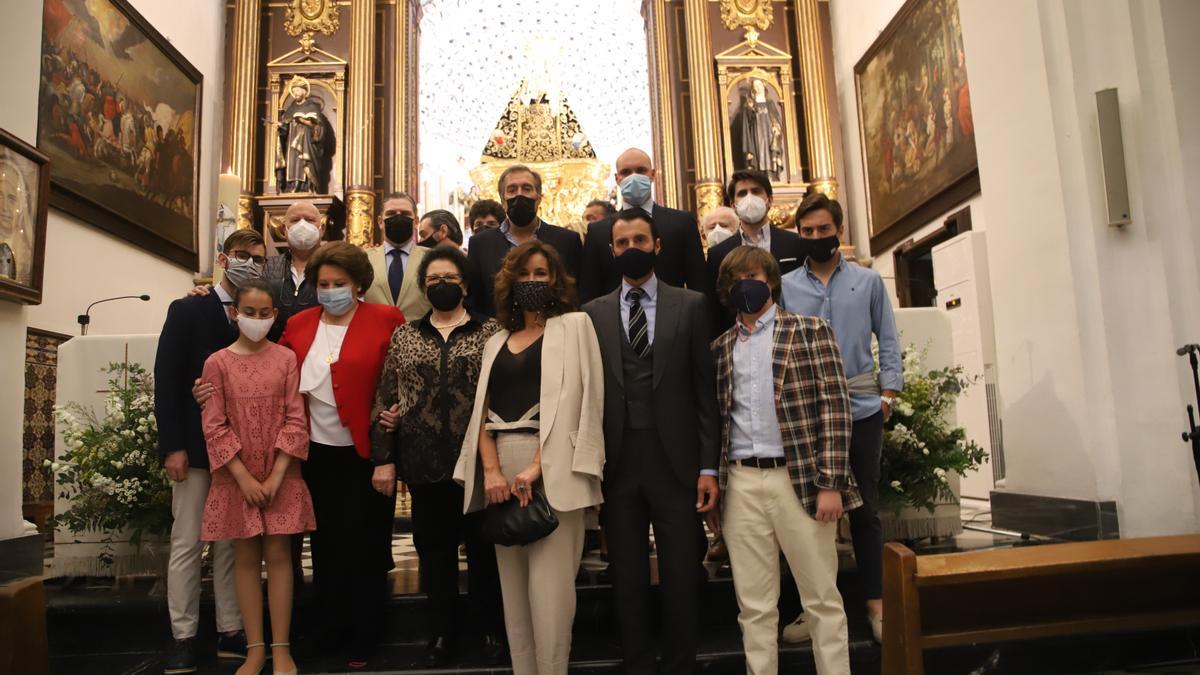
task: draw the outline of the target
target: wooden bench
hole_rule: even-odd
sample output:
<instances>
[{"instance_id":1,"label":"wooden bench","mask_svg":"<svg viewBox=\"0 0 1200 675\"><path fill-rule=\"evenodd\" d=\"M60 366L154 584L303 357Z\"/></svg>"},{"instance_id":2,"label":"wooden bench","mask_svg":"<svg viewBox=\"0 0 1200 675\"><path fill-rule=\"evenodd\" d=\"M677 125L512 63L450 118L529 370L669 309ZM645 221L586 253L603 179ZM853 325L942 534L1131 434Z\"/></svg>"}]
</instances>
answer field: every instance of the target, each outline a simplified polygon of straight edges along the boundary
<instances>
[{"instance_id":1,"label":"wooden bench","mask_svg":"<svg viewBox=\"0 0 1200 675\"><path fill-rule=\"evenodd\" d=\"M1200 535L1179 536L1058 544L918 557L905 546L889 542L884 549L884 610L883 675L920 675L923 671L923 649L1089 633L1148 629L1200 624Z\"/></svg>"}]
</instances>

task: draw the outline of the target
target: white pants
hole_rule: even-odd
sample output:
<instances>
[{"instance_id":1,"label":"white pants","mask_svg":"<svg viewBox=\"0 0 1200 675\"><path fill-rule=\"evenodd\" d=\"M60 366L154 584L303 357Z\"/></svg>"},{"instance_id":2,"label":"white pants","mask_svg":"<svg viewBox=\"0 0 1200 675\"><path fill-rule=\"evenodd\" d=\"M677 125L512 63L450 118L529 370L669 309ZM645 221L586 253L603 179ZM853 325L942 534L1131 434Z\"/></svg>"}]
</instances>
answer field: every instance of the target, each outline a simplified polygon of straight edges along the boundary
<instances>
[{"instance_id":1,"label":"white pants","mask_svg":"<svg viewBox=\"0 0 1200 675\"><path fill-rule=\"evenodd\" d=\"M203 513L211 479L210 470L190 468L186 481L173 483L172 510L174 520L171 531L170 554L167 575L168 606L174 639L194 638L198 631L201 582L201 556L204 544L200 539ZM213 574L217 629L221 632L236 631L242 629L242 621L238 607L234 585L232 541L212 543L214 567Z\"/></svg>"},{"instance_id":2,"label":"white pants","mask_svg":"<svg viewBox=\"0 0 1200 675\"><path fill-rule=\"evenodd\" d=\"M723 495L722 531L729 554L735 590L740 609L739 623L742 630L747 671L751 675L775 675L778 671L778 603L780 591L779 553L782 549L797 585L806 613L806 622L811 624L814 656L818 675L850 675L847 622L841 597L836 585L838 562L836 547L836 523L820 523L807 513L796 494L786 468L759 469L730 463L727 491Z\"/></svg>"}]
</instances>

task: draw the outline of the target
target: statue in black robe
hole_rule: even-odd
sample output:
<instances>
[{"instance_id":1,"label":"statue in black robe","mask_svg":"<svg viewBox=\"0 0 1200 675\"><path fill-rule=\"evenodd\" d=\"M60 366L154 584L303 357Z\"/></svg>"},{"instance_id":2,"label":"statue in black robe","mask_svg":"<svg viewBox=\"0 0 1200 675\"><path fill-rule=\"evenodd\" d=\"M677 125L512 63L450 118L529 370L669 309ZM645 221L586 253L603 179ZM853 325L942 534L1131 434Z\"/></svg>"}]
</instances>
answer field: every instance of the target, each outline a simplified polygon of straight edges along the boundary
<instances>
[{"instance_id":1,"label":"statue in black robe","mask_svg":"<svg viewBox=\"0 0 1200 675\"><path fill-rule=\"evenodd\" d=\"M278 129L279 146L275 167L277 184L280 193L312 193L323 194L327 192L331 169L334 141L332 129L323 112L323 103L310 95L310 85L306 79L296 76L290 82L288 86L293 99L280 114Z\"/></svg>"},{"instance_id":2,"label":"statue in black robe","mask_svg":"<svg viewBox=\"0 0 1200 675\"><path fill-rule=\"evenodd\" d=\"M741 159L745 167L763 171L773 180L780 180L784 163L782 118L778 104L767 97L764 81L758 79L751 79L748 93L742 95L741 116Z\"/></svg>"}]
</instances>

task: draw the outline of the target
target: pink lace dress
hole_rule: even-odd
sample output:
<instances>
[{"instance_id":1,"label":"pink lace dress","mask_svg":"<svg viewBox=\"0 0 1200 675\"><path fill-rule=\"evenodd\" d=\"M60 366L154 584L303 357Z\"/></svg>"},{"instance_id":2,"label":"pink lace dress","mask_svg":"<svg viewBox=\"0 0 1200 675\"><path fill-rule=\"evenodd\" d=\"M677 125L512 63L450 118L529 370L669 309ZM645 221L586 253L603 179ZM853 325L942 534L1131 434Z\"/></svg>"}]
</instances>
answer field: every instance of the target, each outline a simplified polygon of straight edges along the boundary
<instances>
[{"instance_id":1,"label":"pink lace dress","mask_svg":"<svg viewBox=\"0 0 1200 675\"><path fill-rule=\"evenodd\" d=\"M299 374L294 351L271 343L257 354L242 355L223 349L210 356L204 366L202 380L214 385L214 395L204 406L202 419L212 478L202 523L202 541L214 541L247 538L263 534L272 535L297 533L315 530L315 518L310 494L301 475L301 462L307 458L309 438L307 417L299 388ZM236 455L256 479L263 481L269 476L279 451L292 457L284 479L270 504L264 508L253 506L246 501L235 479L226 466Z\"/></svg>"}]
</instances>

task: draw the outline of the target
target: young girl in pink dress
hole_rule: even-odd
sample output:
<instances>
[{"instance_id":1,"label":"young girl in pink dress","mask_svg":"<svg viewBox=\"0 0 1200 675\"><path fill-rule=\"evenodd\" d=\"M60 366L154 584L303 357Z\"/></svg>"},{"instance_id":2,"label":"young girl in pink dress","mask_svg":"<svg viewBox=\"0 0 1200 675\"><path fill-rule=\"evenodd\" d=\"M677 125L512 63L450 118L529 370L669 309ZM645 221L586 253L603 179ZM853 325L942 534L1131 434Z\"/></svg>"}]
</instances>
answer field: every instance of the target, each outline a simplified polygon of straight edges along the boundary
<instances>
[{"instance_id":1,"label":"young girl in pink dress","mask_svg":"<svg viewBox=\"0 0 1200 675\"><path fill-rule=\"evenodd\" d=\"M201 380L214 386L214 392L203 408L203 427L213 476L202 524L203 541L234 540L236 590L248 643L247 657L237 675L256 675L266 663L261 592L262 561L267 563L268 599L271 618L273 667L276 675L296 672L290 653L289 636L293 588L290 535L316 529L311 498L300 472L300 462L307 458L309 437L305 408L299 390L299 373L294 352L265 339L277 313L268 285L256 278L239 286L230 309L240 333L235 343L207 358Z\"/></svg>"}]
</instances>

